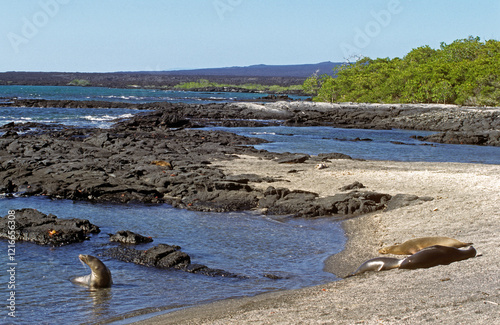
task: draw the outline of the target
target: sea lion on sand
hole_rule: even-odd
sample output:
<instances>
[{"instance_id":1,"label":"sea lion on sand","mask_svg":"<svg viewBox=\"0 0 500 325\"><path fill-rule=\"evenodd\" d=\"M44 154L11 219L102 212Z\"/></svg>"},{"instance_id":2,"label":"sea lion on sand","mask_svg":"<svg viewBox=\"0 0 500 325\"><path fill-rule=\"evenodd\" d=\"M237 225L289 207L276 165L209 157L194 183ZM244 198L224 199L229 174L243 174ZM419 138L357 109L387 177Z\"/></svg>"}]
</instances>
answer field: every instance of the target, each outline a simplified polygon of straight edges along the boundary
<instances>
[{"instance_id":1,"label":"sea lion on sand","mask_svg":"<svg viewBox=\"0 0 500 325\"><path fill-rule=\"evenodd\" d=\"M404 259L393 258L389 257L378 257L366 261L357 268L353 273L349 274L346 278L360 274L369 271L376 271L387 270L397 268L400 266Z\"/></svg>"},{"instance_id":2,"label":"sea lion on sand","mask_svg":"<svg viewBox=\"0 0 500 325\"><path fill-rule=\"evenodd\" d=\"M453 262L464 260L476 256L476 252L475 248L471 246L466 249L462 249L451 247L436 245L424 249L404 259L399 267L401 269L407 269L428 268L440 265L447 265Z\"/></svg>"},{"instance_id":3,"label":"sea lion on sand","mask_svg":"<svg viewBox=\"0 0 500 325\"><path fill-rule=\"evenodd\" d=\"M161 167L169 167L167 168L172 169L172 167L171 163L166 161L160 160L155 160L150 163Z\"/></svg>"},{"instance_id":4,"label":"sea lion on sand","mask_svg":"<svg viewBox=\"0 0 500 325\"><path fill-rule=\"evenodd\" d=\"M422 237L409 240L403 243L402 244L384 247L379 250L379 253L384 254L407 255L415 254L416 253L424 248L436 245L459 248L472 245L472 243L464 243L455 239L447 237Z\"/></svg>"},{"instance_id":5,"label":"sea lion on sand","mask_svg":"<svg viewBox=\"0 0 500 325\"><path fill-rule=\"evenodd\" d=\"M107 288L111 287L112 281L111 273L104 263L97 258L93 256L80 254L79 258L81 261L89 266L91 270L91 274L74 278L72 282L79 284L87 285L93 288Z\"/></svg>"}]
</instances>

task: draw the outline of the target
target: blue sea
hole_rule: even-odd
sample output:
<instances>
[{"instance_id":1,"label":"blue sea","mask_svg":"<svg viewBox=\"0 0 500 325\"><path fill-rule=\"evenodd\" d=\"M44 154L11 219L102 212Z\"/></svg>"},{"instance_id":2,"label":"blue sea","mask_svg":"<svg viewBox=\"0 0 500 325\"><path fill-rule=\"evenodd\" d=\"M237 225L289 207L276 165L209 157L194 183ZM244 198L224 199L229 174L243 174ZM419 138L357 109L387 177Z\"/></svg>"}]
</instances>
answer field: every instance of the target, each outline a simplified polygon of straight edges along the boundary
<instances>
[{"instance_id":1,"label":"blue sea","mask_svg":"<svg viewBox=\"0 0 500 325\"><path fill-rule=\"evenodd\" d=\"M180 102L193 104L236 101L255 100L268 95L267 93L250 93L228 92L201 92L154 89L130 88L83 87L75 86L23 86L19 85L5 86L0 85L0 99L5 98L32 99L61 100L76 100L121 102L136 103L146 103L162 101L175 103ZM303 99L307 97L303 96L289 95L294 99Z\"/></svg>"},{"instance_id":2,"label":"blue sea","mask_svg":"<svg viewBox=\"0 0 500 325\"><path fill-rule=\"evenodd\" d=\"M16 243L15 251L16 271L15 277L16 319L8 317L7 301L9 297L7 265L7 241L1 241L4 248L0 256L0 263L5 269L0 275L0 297L6 306L0 314L0 324L90 324L105 323L124 324L137 319L130 316L170 310L233 297L247 296L270 291L299 288L337 280L337 276L323 271L324 259L344 249L346 239L339 222L331 218L320 218L311 220L264 216L253 212L235 213L205 213L175 209L168 205L98 204L65 200L52 200L41 197L20 198L0 198L0 215L5 217L10 209L35 208L45 213L52 213L61 218L86 218L101 228L101 233L82 243L56 248L47 247L21 242ZM270 143L262 144L257 148L280 152L299 152L313 154L324 152L340 152L362 159L413 161L446 161L500 164L500 148L437 144L421 146L422 142L411 139L410 135L425 135L429 132L393 130L364 130L321 127L269 127L258 128L209 128L268 139ZM140 246L141 250L162 243L181 246L183 251L189 254L193 262L239 274L247 278L241 279L215 278L171 270L160 270L105 258L101 258L112 271L114 282L113 288L96 292L69 282L70 278L91 273L78 261L78 254L98 255L111 245L107 236L120 230L129 230L155 238L153 243ZM173 92L152 90L79 87L44 87L0 86L0 98L22 98L120 101L125 102L142 102L167 101L193 103L204 103L214 101L233 101L262 94ZM80 127L109 128L118 120L143 112L129 109L81 109L0 107L0 125L12 122L29 122L58 123ZM278 280L267 278L265 274L278 276ZM372 141L351 141L358 138Z\"/></svg>"}]
</instances>

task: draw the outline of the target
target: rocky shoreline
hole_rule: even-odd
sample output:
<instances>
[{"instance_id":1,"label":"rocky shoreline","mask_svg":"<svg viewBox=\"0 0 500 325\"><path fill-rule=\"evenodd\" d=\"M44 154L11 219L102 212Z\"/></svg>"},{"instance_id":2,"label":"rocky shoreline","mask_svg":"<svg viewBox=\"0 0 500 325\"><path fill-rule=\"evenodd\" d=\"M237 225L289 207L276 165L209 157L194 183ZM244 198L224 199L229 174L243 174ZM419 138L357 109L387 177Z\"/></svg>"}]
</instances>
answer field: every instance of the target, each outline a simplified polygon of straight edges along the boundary
<instances>
[{"instance_id":1,"label":"rocky shoreline","mask_svg":"<svg viewBox=\"0 0 500 325\"><path fill-rule=\"evenodd\" d=\"M323 198L314 193L300 192L273 186L276 179L244 174L227 176L216 166L216 162L234 159L238 155L251 155L267 160L273 160L288 164L300 164L307 160L320 164L338 159L352 159L343 154L305 155L280 154L257 150L250 146L265 141L257 138L248 138L225 132L200 130L196 128L208 125L268 125L272 123L297 126L328 125L339 127L392 128L445 131L429 138L468 143L500 145L500 108L467 108L445 105L366 105L299 102L277 102L266 104L244 103L196 105L164 103L148 104L128 104L130 108L155 109L118 122L110 129L84 129L57 125L10 123L0 128L4 133L0 139L0 193L7 195L44 195L49 197L98 202L118 202L168 203L175 207L201 211L223 212L259 209L269 214L289 214L302 217L313 217L323 215L356 215L383 209L395 203L387 193L350 191ZM71 107L76 104L91 107L85 102L67 102L67 104L30 100L33 105L57 105ZM265 189L255 189L248 182L260 182L267 185Z\"/></svg>"},{"instance_id":2,"label":"rocky shoreline","mask_svg":"<svg viewBox=\"0 0 500 325\"><path fill-rule=\"evenodd\" d=\"M322 162L338 159L351 159L347 155L335 154L316 156L272 153L254 149L248 145L262 143L261 139L241 137L230 133L181 128L192 123L181 116L165 111L157 111L151 114L141 115L118 123L110 130L66 128L55 129L36 124L29 126L38 130L19 135L18 130L27 126L14 124L4 127L7 131L0 139L0 182L0 192L8 196L21 195L42 195L57 199L63 199L123 203L135 202L150 203L168 203L174 207L200 211L224 212L259 209L267 214L312 217L324 215L358 215L382 209L395 204L391 196L383 193L353 191L328 197L320 197L315 193L290 190L271 186L276 179L269 177L263 178L253 174L225 175L214 163L233 159L238 155L251 155L285 164L300 164L307 160ZM266 189L257 189L247 184L251 181L268 184Z\"/></svg>"},{"instance_id":3,"label":"rocky shoreline","mask_svg":"<svg viewBox=\"0 0 500 325\"><path fill-rule=\"evenodd\" d=\"M13 99L9 102L1 103L0 106L33 107L92 108L127 108L141 110L157 110L165 114L174 115L189 122L190 127L211 125L236 126L253 126L276 125L299 126L329 126L343 128L382 129L398 129L434 131L438 133L425 137L418 137L419 140L442 143L496 146L500 146L500 107L462 107L454 105L434 104L369 104L347 103L316 103L304 101L284 101L278 96L261 101L272 101L267 103L247 102L204 104L189 104L158 102L143 104L135 104L114 102L57 100Z\"/></svg>"}]
</instances>

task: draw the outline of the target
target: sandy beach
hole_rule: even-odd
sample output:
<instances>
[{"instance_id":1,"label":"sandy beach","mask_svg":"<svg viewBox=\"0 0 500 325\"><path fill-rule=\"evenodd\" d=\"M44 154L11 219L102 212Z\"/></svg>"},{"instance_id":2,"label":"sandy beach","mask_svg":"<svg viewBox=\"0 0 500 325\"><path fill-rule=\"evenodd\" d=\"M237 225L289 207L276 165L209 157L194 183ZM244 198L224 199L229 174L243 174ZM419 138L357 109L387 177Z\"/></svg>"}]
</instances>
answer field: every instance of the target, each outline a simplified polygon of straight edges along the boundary
<instances>
[{"instance_id":1,"label":"sandy beach","mask_svg":"<svg viewBox=\"0 0 500 325\"><path fill-rule=\"evenodd\" d=\"M278 177L282 180L271 185L315 192L321 196L334 195L343 186L358 181L365 185L367 190L391 194L410 194L433 197L433 200L397 209L361 216L344 221L343 226L349 239L345 250L325 261L325 270L342 277L350 273L366 260L381 255L377 252L380 247L424 236L446 236L473 243L480 256L448 265L426 269L371 272L323 285L296 290L267 293L252 297L226 300L173 312L141 321L137 324L425 324L429 323L450 324L493 324L500 319L500 236L500 165L378 161L332 160L325 169L314 169L316 162L311 161L301 164L281 164L251 156L241 156L238 160L217 163L228 175L247 173ZM250 185L265 188L271 184L257 183ZM292 169L298 172L289 173Z\"/></svg>"}]
</instances>

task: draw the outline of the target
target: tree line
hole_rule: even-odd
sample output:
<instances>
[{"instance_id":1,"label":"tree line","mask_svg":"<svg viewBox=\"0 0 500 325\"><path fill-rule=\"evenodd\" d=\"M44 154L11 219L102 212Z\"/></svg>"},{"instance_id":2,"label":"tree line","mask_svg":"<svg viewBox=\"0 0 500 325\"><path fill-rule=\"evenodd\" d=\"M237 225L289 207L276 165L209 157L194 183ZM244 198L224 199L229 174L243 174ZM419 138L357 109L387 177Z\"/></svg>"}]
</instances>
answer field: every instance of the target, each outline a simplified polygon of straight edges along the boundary
<instances>
[{"instance_id":1,"label":"tree line","mask_svg":"<svg viewBox=\"0 0 500 325\"><path fill-rule=\"evenodd\" d=\"M348 63L336 68L334 76L325 75L319 76L313 75L306 80L303 85L304 92L311 94L315 101L334 102L419 103L439 103L478 106L500 106L500 42L495 40L481 41L479 37L471 37L456 40L450 44L442 42L439 49L433 49L426 45L414 49L401 58L383 58L371 59L365 56L354 63Z\"/></svg>"}]
</instances>

